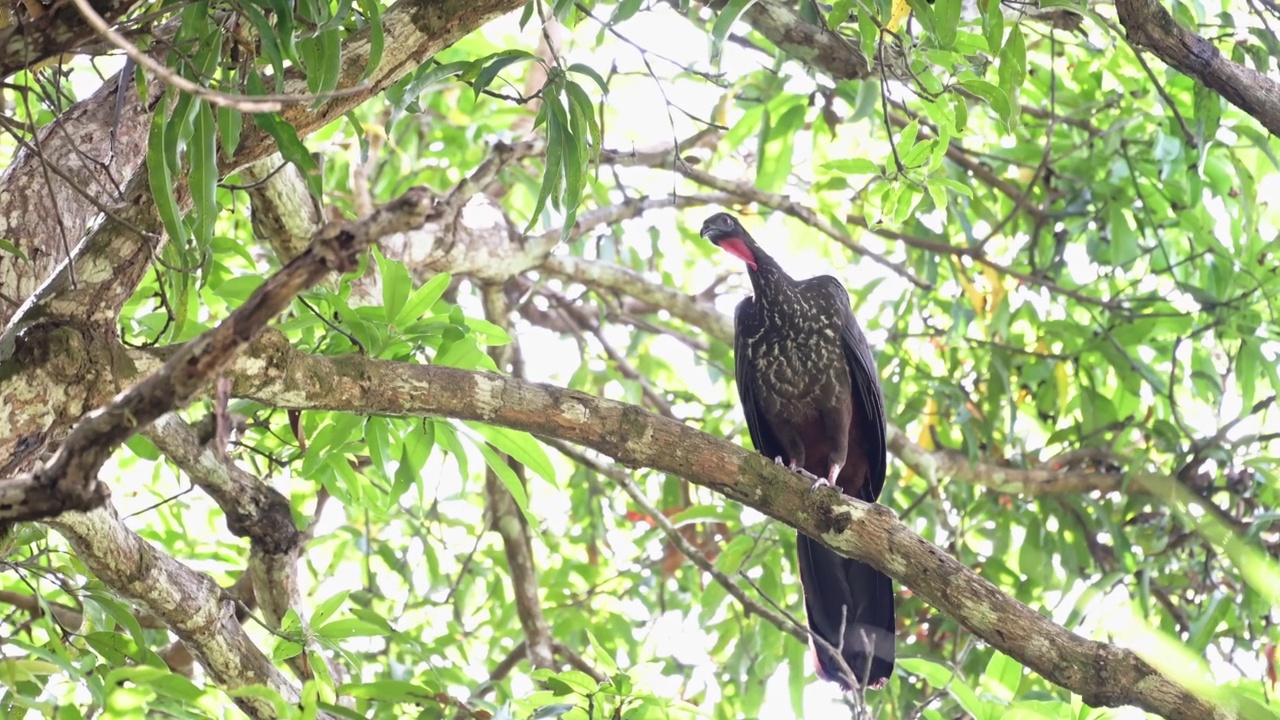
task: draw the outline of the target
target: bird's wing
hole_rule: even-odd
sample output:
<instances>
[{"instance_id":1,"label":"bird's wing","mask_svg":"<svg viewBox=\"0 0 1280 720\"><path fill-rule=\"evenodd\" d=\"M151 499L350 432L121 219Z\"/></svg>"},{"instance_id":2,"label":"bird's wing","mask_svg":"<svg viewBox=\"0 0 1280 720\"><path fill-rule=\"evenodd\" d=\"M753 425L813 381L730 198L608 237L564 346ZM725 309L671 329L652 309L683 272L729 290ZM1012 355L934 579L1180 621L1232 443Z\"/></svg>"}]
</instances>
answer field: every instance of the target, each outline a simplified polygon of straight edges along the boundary
<instances>
[{"instance_id":1,"label":"bird's wing","mask_svg":"<svg viewBox=\"0 0 1280 720\"><path fill-rule=\"evenodd\" d=\"M754 299L748 296L737 307L735 313L735 340L734 355L736 380L740 399L749 432L755 449L760 453L772 459L784 454L783 447L770 427L763 411L755 397L755 371L750 361L744 338L749 334L746 330L758 321ZM790 460L784 457L784 461Z\"/></svg>"},{"instance_id":2,"label":"bird's wing","mask_svg":"<svg viewBox=\"0 0 1280 720\"><path fill-rule=\"evenodd\" d=\"M860 413L858 427L866 429L866 435L859 440L862 452L866 453L869 473L868 482L863 485L862 500L875 501L883 488L887 469L886 424L885 405L876 362L869 345L852 312L847 291L838 279L822 275L821 279L837 299L837 305L844 315L841 331L841 343L850 373L855 413Z\"/></svg>"}]
</instances>

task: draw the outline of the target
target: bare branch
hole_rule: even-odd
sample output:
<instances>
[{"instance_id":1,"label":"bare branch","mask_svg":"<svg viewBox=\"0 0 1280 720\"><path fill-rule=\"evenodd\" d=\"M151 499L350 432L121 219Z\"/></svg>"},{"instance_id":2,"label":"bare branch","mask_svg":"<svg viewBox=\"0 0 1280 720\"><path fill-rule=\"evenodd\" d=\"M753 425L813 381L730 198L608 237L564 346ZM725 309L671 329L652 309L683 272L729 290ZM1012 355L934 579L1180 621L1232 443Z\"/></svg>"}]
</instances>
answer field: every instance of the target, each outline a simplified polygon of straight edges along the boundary
<instances>
[{"instance_id":1,"label":"bare branch","mask_svg":"<svg viewBox=\"0 0 1280 720\"><path fill-rule=\"evenodd\" d=\"M668 518L652 504L624 470L612 468L559 440L551 440L547 443L574 461L610 479L627 493L644 511L683 554L700 569L708 574L739 602L747 613L757 615L776 626L780 630L803 642L809 642L809 632L790 619L779 614L750 597L735 581L717 568L707 556L685 538Z\"/></svg>"},{"instance_id":2,"label":"bare branch","mask_svg":"<svg viewBox=\"0 0 1280 720\"><path fill-rule=\"evenodd\" d=\"M921 289L932 289L931 285L913 274L901 263L890 260L870 250L827 219L811 209L784 196L760 190L751 184L722 179L685 163L676 163L676 170L686 177L704 186L712 188L740 199L761 204L796 218L820 231L855 252L891 270ZM602 155L602 161L612 160L615 156L630 160L633 155L604 151Z\"/></svg>"}]
</instances>

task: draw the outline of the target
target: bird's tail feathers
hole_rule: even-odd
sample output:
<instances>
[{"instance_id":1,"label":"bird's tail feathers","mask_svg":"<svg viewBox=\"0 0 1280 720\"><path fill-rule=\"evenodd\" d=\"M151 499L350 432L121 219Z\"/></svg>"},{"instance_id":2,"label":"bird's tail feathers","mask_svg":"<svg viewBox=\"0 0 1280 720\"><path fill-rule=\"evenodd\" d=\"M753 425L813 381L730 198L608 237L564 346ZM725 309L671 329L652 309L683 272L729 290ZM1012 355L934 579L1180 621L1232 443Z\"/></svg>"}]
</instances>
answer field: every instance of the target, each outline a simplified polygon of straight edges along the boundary
<instances>
[{"instance_id":1,"label":"bird's tail feathers","mask_svg":"<svg viewBox=\"0 0 1280 720\"><path fill-rule=\"evenodd\" d=\"M839 555L803 534L797 535L800 570L809 628L812 634L824 642L811 641L817 672L823 679L835 682L848 691L856 687L878 689L885 684L893 672L895 652L895 619L893 586L890 578L869 565Z\"/></svg>"}]
</instances>

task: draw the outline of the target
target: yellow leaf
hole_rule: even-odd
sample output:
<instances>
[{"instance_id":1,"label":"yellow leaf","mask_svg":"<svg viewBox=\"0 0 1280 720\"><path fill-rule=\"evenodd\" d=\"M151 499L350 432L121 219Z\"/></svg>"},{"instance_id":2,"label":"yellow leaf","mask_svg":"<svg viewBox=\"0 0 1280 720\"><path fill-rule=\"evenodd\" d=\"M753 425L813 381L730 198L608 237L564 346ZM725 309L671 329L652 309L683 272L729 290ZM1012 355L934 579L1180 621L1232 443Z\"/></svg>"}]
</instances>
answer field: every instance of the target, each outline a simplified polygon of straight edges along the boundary
<instances>
[{"instance_id":1,"label":"yellow leaf","mask_svg":"<svg viewBox=\"0 0 1280 720\"><path fill-rule=\"evenodd\" d=\"M888 31L896 31L902 22L909 16L911 11L907 0L892 0L891 17L885 26Z\"/></svg>"},{"instance_id":2,"label":"yellow leaf","mask_svg":"<svg viewBox=\"0 0 1280 720\"><path fill-rule=\"evenodd\" d=\"M984 265L982 269L982 273L991 287L990 296L991 301L989 306L990 310L994 312L1007 293L1000 274L994 268Z\"/></svg>"},{"instance_id":3,"label":"yellow leaf","mask_svg":"<svg viewBox=\"0 0 1280 720\"><path fill-rule=\"evenodd\" d=\"M986 308L985 297L983 294L966 275L966 268L958 264L956 276L975 311L976 315L980 318L984 317Z\"/></svg>"},{"instance_id":4,"label":"yellow leaf","mask_svg":"<svg viewBox=\"0 0 1280 720\"><path fill-rule=\"evenodd\" d=\"M1059 414L1065 414L1067 407L1070 384L1066 366L1066 362L1058 361L1054 371L1058 395L1058 406Z\"/></svg>"},{"instance_id":5,"label":"yellow leaf","mask_svg":"<svg viewBox=\"0 0 1280 720\"><path fill-rule=\"evenodd\" d=\"M930 397L927 402L923 414L924 422L923 422L920 433L917 439L917 444L926 450L931 451L936 449L933 437L933 428L936 427L937 410L937 406L934 398Z\"/></svg>"}]
</instances>

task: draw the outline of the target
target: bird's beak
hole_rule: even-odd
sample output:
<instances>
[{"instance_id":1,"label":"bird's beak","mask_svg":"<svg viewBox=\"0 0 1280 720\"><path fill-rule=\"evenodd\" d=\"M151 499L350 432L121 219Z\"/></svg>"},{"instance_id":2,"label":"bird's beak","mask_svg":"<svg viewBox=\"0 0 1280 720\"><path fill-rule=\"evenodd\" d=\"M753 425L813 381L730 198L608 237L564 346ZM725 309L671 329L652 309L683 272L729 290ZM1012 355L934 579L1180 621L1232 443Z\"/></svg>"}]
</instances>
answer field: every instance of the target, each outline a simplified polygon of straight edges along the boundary
<instances>
[{"instance_id":1,"label":"bird's beak","mask_svg":"<svg viewBox=\"0 0 1280 720\"><path fill-rule=\"evenodd\" d=\"M710 241L714 244L719 245L723 241L733 236L733 229L730 227L725 227L711 223L705 223L699 232L701 237Z\"/></svg>"}]
</instances>

